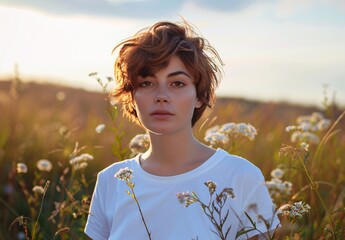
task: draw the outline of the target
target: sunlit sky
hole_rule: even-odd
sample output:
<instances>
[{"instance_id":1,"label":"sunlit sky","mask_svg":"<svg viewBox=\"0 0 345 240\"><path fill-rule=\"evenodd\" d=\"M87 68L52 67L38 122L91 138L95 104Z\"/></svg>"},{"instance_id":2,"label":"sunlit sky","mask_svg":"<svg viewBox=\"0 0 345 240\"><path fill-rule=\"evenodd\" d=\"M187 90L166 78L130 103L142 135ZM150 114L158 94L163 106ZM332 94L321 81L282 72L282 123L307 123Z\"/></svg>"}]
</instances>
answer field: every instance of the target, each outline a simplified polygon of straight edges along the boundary
<instances>
[{"instance_id":1,"label":"sunlit sky","mask_svg":"<svg viewBox=\"0 0 345 240\"><path fill-rule=\"evenodd\" d=\"M334 95L338 103L345 106L345 0L221 0L217 1L197 0L87 0L83 1L77 0L62 1L58 0L0 0L0 78L14 77L14 64L18 65L20 77L25 81L36 80L64 84L98 91L100 88L96 81L87 75L92 72L98 72L100 77L112 76L112 68L114 57L111 53L114 46L122 40L132 35L139 30L161 20L180 21L181 16L197 27L199 32L217 49L225 63L223 80L217 91L218 96L240 97L270 101L288 101L296 103L320 105L324 97L324 86L327 86L327 94L331 99Z\"/></svg>"}]
</instances>

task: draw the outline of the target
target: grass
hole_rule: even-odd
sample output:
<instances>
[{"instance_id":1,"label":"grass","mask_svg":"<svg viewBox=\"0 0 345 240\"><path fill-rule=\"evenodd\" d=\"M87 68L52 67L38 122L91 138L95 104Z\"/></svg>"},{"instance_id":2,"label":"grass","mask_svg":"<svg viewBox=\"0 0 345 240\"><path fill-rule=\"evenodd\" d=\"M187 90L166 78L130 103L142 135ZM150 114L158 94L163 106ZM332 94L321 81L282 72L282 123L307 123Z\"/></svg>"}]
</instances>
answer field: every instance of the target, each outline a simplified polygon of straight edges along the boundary
<instances>
[{"instance_id":1,"label":"grass","mask_svg":"<svg viewBox=\"0 0 345 240\"><path fill-rule=\"evenodd\" d=\"M4 81L0 83L0 107L1 111L0 126L0 239L88 239L82 232L86 221L88 207L95 182L97 172L112 163L130 156L128 145L132 137L144 131L121 117L119 109L111 108L102 93L51 85L30 83L23 84L19 82L11 89L13 82ZM213 110L207 111L206 115L195 127L195 136L202 140L206 130L210 127L230 122L243 122L252 124L259 132L254 141L238 142L232 152L248 159L260 168L268 181L271 177L270 172L277 167L285 169L284 180L293 183L292 192L276 200L279 204L303 201L309 204L311 208L308 214L293 222L282 219L283 226L277 236L281 239L344 239L345 217L344 205L345 201L345 135L343 131L345 127L344 117L340 118L342 110L328 102L322 109L311 106L299 106L286 103L267 103L236 99L219 98ZM290 134L285 131L286 126L294 124L297 116L309 114L316 111L321 112L335 124L326 131L317 133L322 138L320 145L311 145L308 154L283 156L279 154L283 143L296 147L290 140ZM85 169L75 170L68 161L86 152L94 157ZM36 162L41 159L48 159L54 167L49 173L37 170ZM51 184L46 190L42 199L42 194L33 193L32 188L37 185L44 187L48 180ZM28 168L27 174L17 174L16 164L20 162L25 163ZM106 126L103 132L96 134L95 129L101 122Z\"/></svg>"}]
</instances>

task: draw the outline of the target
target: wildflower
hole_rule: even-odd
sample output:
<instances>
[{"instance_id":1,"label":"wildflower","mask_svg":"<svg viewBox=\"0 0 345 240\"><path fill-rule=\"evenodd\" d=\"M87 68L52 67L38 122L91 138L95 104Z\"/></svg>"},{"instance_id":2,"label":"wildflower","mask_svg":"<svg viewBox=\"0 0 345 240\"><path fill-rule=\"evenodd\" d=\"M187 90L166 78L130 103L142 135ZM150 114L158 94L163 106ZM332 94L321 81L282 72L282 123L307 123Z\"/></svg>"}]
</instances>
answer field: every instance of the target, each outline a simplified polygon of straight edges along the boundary
<instances>
[{"instance_id":1,"label":"wildflower","mask_svg":"<svg viewBox=\"0 0 345 240\"><path fill-rule=\"evenodd\" d=\"M120 179L118 180L126 181L127 186L130 188L130 191L126 190L125 192L131 197L132 197L134 201L135 201L138 208L139 212L141 216L142 221L144 225L149 238L151 240L151 233L149 230L144 217L141 207L134 191L135 184L132 181L132 176L133 170L127 167L123 168L122 168L116 173L115 173L114 177Z\"/></svg>"},{"instance_id":2,"label":"wildflower","mask_svg":"<svg viewBox=\"0 0 345 240\"><path fill-rule=\"evenodd\" d=\"M205 132L205 136L204 141L209 142L211 146L215 145L219 143L224 144L228 144L229 140L236 136L242 136L247 138L252 141L253 140L254 140L257 133L256 129L251 124L239 123L238 124L234 123L226 123L221 126L217 125L209 129Z\"/></svg>"},{"instance_id":3,"label":"wildflower","mask_svg":"<svg viewBox=\"0 0 345 240\"><path fill-rule=\"evenodd\" d=\"M223 132L229 134L237 132L237 124L233 123L226 123L222 125L220 129Z\"/></svg>"},{"instance_id":4,"label":"wildflower","mask_svg":"<svg viewBox=\"0 0 345 240\"><path fill-rule=\"evenodd\" d=\"M82 154L73 158L68 162L72 165L74 165L79 164L83 162L87 162L93 160L94 158L91 154L85 153Z\"/></svg>"},{"instance_id":5,"label":"wildflower","mask_svg":"<svg viewBox=\"0 0 345 240\"><path fill-rule=\"evenodd\" d=\"M133 178L132 177L133 170L127 167L123 168L122 168L116 173L115 173L114 177L124 181L129 181Z\"/></svg>"},{"instance_id":6,"label":"wildflower","mask_svg":"<svg viewBox=\"0 0 345 240\"><path fill-rule=\"evenodd\" d=\"M183 203L185 207L187 207L191 204L195 202L197 202L197 198L193 195L189 194L191 193L185 192L181 192L183 193L177 193L176 195L178 199L178 200L182 205Z\"/></svg>"},{"instance_id":7,"label":"wildflower","mask_svg":"<svg viewBox=\"0 0 345 240\"><path fill-rule=\"evenodd\" d=\"M22 163L17 163L17 173L27 173L27 169L28 171L26 164Z\"/></svg>"},{"instance_id":8,"label":"wildflower","mask_svg":"<svg viewBox=\"0 0 345 240\"><path fill-rule=\"evenodd\" d=\"M287 126L285 130L286 132L290 132L296 130L297 128L297 126L293 125L289 125L291 126Z\"/></svg>"},{"instance_id":9,"label":"wildflower","mask_svg":"<svg viewBox=\"0 0 345 240\"><path fill-rule=\"evenodd\" d=\"M215 192L217 187L216 183L215 183L211 181L208 181L204 183L209 189L209 191L211 195L215 193L213 192Z\"/></svg>"},{"instance_id":10,"label":"wildflower","mask_svg":"<svg viewBox=\"0 0 345 240\"><path fill-rule=\"evenodd\" d=\"M138 134L130 141L129 146L129 147L133 153L140 153L145 152L148 148L150 143L149 142L149 138L148 134Z\"/></svg>"},{"instance_id":11,"label":"wildflower","mask_svg":"<svg viewBox=\"0 0 345 240\"><path fill-rule=\"evenodd\" d=\"M305 149L303 148L290 146L290 145L283 144L279 151L279 155L280 157L285 156L283 157L291 156L292 159L295 160L302 157L305 153Z\"/></svg>"},{"instance_id":12,"label":"wildflower","mask_svg":"<svg viewBox=\"0 0 345 240\"><path fill-rule=\"evenodd\" d=\"M253 141L256 135L257 135L257 131L256 130L251 124L239 123L238 125L237 123L238 133L239 133L244 136L248 138L248 139L252 141L252 139Z\"/></svg>"},{"instance_id":13,"label":"wildflower","mask_svg":"<svg viewBox=\"0 0 345 240\"><path fill-rule=\"evenodd\" d=\"M331 121L328 119L323 119L317 123L318 132L319 131L323 131L327 129L331 124Z\"/></svg>"},{"instance_id":14,"label":"wildflower","mask_svg":"<svg viewBox=\"0 0 345 240\"><path fill-rule=\"evenodd\" d=\"M293 185L291 182L285 181L280 180L282 179L277 178L272 178L270 181L266 181L265 183L269 191L270 195L273 199L278 199L283 195L288 195L291 193Z\"/></svg>"},{"instance_id":15,"label":"wildflower","mask_svg":"<svg viewBox=\"0 0 345 240\"><path fill-rule=\"evenodd\" d=\"M276 178L281 179L283 177L284 173L284 172L282 169L278 168L277 168L273 170L272 169L271 174L272 178Z\"/></svg>"},{"instance_id":16,"label":"wildflower","mask_svg":"<svg viewBox=\"0 0 345 240\"><path fill-rule=\"evenodd\" d=\"M96 133L101 133L105 128L105 124L99 124L95 129Z\"/></svg>"},{"instance_id":17,"label":"wildflower","mask_svg":"<svg viewBox=\"0 0 345 240\"><path fill-rule=\"evenodd\" d=\"M39 170L42 171L50 172L52 168L52 164L49 160L45 159L42 159L38 161L36 165Z\"/></svg>"},{"instance_id":18,"label":"wildflower","mask_svg":"<svg viewBox=\"0 0 345 240\"><path fill-rule=\"evenodd\" d=\"M232 188L224 188L220 194L218 195L222 197L222 196L229 197L233 199L236 197L235 193L234 193Z\"/></svg>"},{"instance_id":19,"label":"wildflower","mask_svg":"<svg viewBox=\"0 0 345 240\"><path fill-rule=\"evenodd\" d=\"M75 170L81 170L85 169L88 165L88 163L86 162L82 162L77 164L76 164L73 166Z\"/></svg>"},{"instance_id":20,"label":"wildflower","mask_svg":"<svg viewBox=\"0 0 345 240\"><path fill-rule=\"evenodd\" d=\"M310 209L310 207L308 204L301 201L300 202L296 202L292 204L286 204L282 206L278 209L278 214L282 214L285 217L292 222L294 222L298 219L301 219L303 215L307 213Z\"/></svg>"},{"instance_id":21,"label":"wildflower","mask_svg":"<svg viewBox=\"0 0 345 240\"><path fill-rule=\"evenodd\" d=\"M291 136L291 142L302 142L314 144L318 144L320 141L319 137L316 134L309 132L295 131Z\"/></svg>"},{"instance_id":22,"label":"wildflower","mask_svg":"<svg viewBox=\"0 0 345 240\"><path fill-rule=\"evenodd\" d=\"M306 142L301 142L300 144L301 148L305 150L305 151L309 151L309 144L305 143Z\"/></svg>"},{"instance_id":23,"label":"wildflower","mask_svg":"<svg viewBox=\"0 0 345 240\"><path fill-rule=\"evenodd\" d=\"M33 187L32 191L39 194L43 194L44 192L44 188L40 186L37 186L37 185Z\"/></svg>"},{"instance_id":24,"label":"wildflower","mask_svg":"<svg viewBox=\"0 0 345 240\"><path fill-rule=\"evenodd\" d=\"M94 159L94 158L91 154L85 153L82 154L71 159L69 162L73 167L74 170L81 170L85 169L88 165L88 161L90 161Z\"/></svg>"},{"instance_id":25,"label":"wildflower","mask_svg":"<svg viewBox=\"0 0 345 240\"><path fill-rule=\"evenodd\" d=\"M229 142L229 139L228 134L224 132L222 128L218 125L216 125L206 130L204 139L205 141L210 143L211 146L213 146L220 143L223 144L225 144Z\"/></svg>"},{"instance_id":26,"label":"wildflower","mask_svg":"<svg viewBox=\"0 0 345 240\"><path fill-rule=\"evenodd\" d=\"M206 136L211 134L214 133L219 132L221 128L219 125L216 125L206 130L205 134Z\"/></svg>"}]
</instances>

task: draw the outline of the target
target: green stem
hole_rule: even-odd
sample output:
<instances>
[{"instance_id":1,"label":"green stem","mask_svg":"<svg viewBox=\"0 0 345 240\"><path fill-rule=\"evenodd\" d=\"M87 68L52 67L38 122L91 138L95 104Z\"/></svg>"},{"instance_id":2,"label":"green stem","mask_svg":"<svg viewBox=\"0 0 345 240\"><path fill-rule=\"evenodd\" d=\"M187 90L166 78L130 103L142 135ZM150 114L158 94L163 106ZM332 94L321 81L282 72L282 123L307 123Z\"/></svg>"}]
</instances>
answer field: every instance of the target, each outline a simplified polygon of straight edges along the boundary
<instances>
[{"instance_id":1,"label":"green stem","mask_svg":"<svg viewBox=\"0 0 345 240\"><path fill-rule=\"evenodd\" d=\"M36 232L38 221L40 217L43 207L43 204L45 193L43 193L43 197L42 197L40 209L36 220L34 226L32 233L32 240L36 239L35 238Z\"/></svg>"},{"instance_id":2,"label":"green stem","mask_svg":"<svg viewBox=\"0 0 345 240\"><path fill-rule=\"evenodd\" d=\"M332 231L333 240L334 239L336 239L335 234L335 232L333 220L330 213L329 212L324 201L323 200L318 190L317 189L316 184L310 175L304 162L302 158L300 156L299 159L303 167L305 173L311 185L311 189L316 192L316 194L320 201L326 213L327 218L329 219ZM308 156L309 155L306 155L306 159Z\"/></svg>"},{"instance_id":3,"label":"green stem","mask_svg":"<svg viewBox=\"0 0 345 240\"><path fill-rule=\"evenodd\" d=\"M147 233L150 240L151 240L151 234L149 230L145 220L139 203L137 199L134 191L134 187L130 187L130 188L132 192L132 196L136 203L140 213L142 221L143 222Z\"/></svg>"}]
</instances>

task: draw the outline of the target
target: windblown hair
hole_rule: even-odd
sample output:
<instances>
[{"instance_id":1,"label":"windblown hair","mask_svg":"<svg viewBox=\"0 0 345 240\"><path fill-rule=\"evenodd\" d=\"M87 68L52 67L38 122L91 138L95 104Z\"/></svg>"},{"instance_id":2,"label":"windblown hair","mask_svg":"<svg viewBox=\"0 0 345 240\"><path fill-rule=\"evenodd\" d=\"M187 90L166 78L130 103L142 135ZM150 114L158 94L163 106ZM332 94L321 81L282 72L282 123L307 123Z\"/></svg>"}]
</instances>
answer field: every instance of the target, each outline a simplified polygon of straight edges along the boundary
<instances>
[{"instance_id":1,"label":"windblown hair","mask_svg":"<svg viewBox=\"0 0 345 240\"><path fill-rule=\"evenodd\" d=\"M116 85L112 95L122 104L123 112L130 120L140 124L133 102L133 96L135 91L138 86L137 80L138 76L144 77L153 75L160 70L168 66L170 58L175 55L179 57L187 69L191 74L196 88L197 98L202 103L201 107L195 109L192 119L192 127L198 121L207 107L213 107L215 99L215 89L218 85L221 74L221 67L223 63L216 50L211 46L207 40L197 35L191 26L186 22L179 24L168 22L158 22L151 27L143 29L133 36L117 45L114 50L120 48L119 53L114 65L114 70Z\"/></svg>"}]
</instances>

